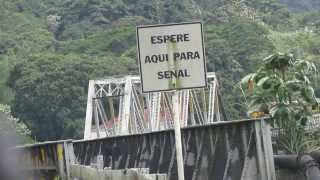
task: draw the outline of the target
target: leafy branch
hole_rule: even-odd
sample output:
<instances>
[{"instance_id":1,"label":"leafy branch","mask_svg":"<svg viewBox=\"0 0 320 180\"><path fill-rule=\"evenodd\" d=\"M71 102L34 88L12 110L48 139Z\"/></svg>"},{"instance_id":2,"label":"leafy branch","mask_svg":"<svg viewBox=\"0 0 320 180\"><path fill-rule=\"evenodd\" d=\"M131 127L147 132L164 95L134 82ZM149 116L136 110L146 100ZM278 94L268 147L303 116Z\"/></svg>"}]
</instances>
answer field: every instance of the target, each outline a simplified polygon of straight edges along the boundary
<instances>
[{"instance_id":1,"label":"leafy branch","mask_svg":"<svg viewBox=\"0 0 320 180\"><path fill-rule=\"evenodd\" d=\"M281 131L278 142L285 151L298 153L306 150L304 145L307 137L305 135L305 127L309 118L312 116L311 107L314 104L318 103L311 82L311 78L317 71L316 66L311 62L295 58L292 54L276 53L265 58L259 69L254 73L249 74L243 78L239 83L241 90L245 90L246 99L248 100L248 112L251 117L254 117L268 115L274 120L274 126L279 127Z\"/></svg>"}]
</instances>

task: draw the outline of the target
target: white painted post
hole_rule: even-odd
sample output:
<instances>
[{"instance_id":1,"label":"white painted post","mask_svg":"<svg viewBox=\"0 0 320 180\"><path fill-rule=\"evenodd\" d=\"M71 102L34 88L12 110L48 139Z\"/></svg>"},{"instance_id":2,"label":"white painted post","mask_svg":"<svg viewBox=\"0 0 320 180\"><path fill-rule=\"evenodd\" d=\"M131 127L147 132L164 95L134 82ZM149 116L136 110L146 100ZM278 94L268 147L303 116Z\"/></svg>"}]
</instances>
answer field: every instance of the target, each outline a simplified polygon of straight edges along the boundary
<instances>
[{"instance_id":1,"label":"white painted post","mask_svg":"<svg viewBox=\"0 0 320 180\"><path fill-rule=\"evenodd\" d=\"M271 128L269 124L264 120L266 119L261 119L262 136L264 149L265 153L265 158L268 175L268 180L276 180L276 176L274 164L273 152L272 145L271 132Z\"/></svg>"},{"instance_id":2,"label":"white painted post","mask_svg":"<svg viewBox=\"0 0 320 180\"><path fill-rule=\"evenodd\" d=\"M172 98L173 102L174 124L175 140L176 151L177 157L178 178L178 180L184 180L184 169L183 160L182 147L181 136L180 121L180 117L179 98L179 92L175 90Z\"/></svg>"},{"instance_id":3,"label":"white painted post","mask_svg":"<svg viewBox=\"0 0 320 180\"><path fill-rule=\"evenodd\" d=\"M123 110L121 115L120 130L120 134L123 135L129 134L129 125L130 111L130 107L132 88L132 80L130 76L127 76L126 79L124 91L124 105Z\"/></svg>"},{"instance_id":4,"label":"white painted post","mask_svg":"<svg viewBox=\"0 0 320 180\"><path fill-rule=\"evenodd\" d=\"M261 137L262 137L261 126L261 121L257 120L254 122L255 126L256 142L257 153L258 157L258 166L260 174L261 180L269 180L267 179L266 164L264 164L264 156L262 148L262 142L263 144Z\"/></svg>"},{"instance_id":5,"label":"white painted post","mask_svg":"<svg viewBox=\"0 0 320 180\"><path fill-rule=\"evenodd\" d=\"M70 173L70 165L71 159L70 155L69 144L70 144L72 143L64 142L63 144L65 159L65 164L66 174L67 178L65 179L69 180L71 178Z\"/></svg>"},{"instance_id":6,"label":"white painted post","mask_svg":"<svg viewBox=\"0 0 320 180\"><path fill-rule=\"evenodd\" d=\"M104 162L103 155L98 155L97 158L97 169L99 170L103 170L104 166Z\"/></svg>"},{"instance_id":7,"label":"white painted post","mask_svg":"<svg viewBox=\"0 0 320 180\"><path fill-rule=\"evenodd\" d=\"M93 107L94 111L93 110L94 114L94 118L96 127L96 135L97 133L96 137L99 138L101 137L100 126L99 118L98 115L98 111L97 113L98 109L97 100L95 99L93 103Z\"/></svg>"},{"instance_id":8,"label":"white painted post","mask_svg":"<svg viewBox=\"0 0 320 180\"><path fill-rule=\"evenodd\" d=\"M188 117L189 101L189 97L190 91L191 90L187 89L183 91L182 96L183 96L181 106L182 104L182 111L181 109L182 113L181 112L182 116L180 119L182 120L180 122L184 123L182 124L182 128L183 127L188 125Z\"/></svg>"},{"instance_id":9,"label":"white painted post","mask_svg":"<svg viewBox=\"0 0 320 180\"><path fill-rule=\"evenodd\" d=\"M84 139L90 139L91 137L92 123L93 105L93 99L95 96L94 83L95 85L94 80L90 80L89 82L88 93L87 102L86 113L85 126L84 135Z\"/></svg>"},{"instance_id":10,"label":"white painted post","mask_svg":"<svg viewBox=\"0 0 320 180\"><path fill-rule=\"evenodd\" d=\"M160 109L161 97L161 93L157 92L154 92L150 94L152 96L151 101L151 105L153 106L149 109L151 109L150 117L151 127L151 131L159 131L160 129Z\"/></svg>"}]
</instances>

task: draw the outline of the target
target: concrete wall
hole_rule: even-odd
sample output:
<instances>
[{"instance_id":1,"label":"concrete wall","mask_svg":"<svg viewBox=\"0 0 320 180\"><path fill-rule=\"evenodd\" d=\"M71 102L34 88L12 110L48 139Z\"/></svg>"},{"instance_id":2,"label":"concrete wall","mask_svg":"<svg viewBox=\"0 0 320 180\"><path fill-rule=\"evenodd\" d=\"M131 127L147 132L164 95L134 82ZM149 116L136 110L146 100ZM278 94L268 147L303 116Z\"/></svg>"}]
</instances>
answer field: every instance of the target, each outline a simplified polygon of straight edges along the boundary
<instances>
[{"instance_id":1,"label":"concrete wall","mask_svg":"<svg viewBox=\"0 0 320 180\"><path fill-rule=\"evenodd\" d=\"M78 179L85 180L166 180L166 175L164 174L148 174L149 169L134 169L116 170L112 170L108 169L100 170L93 168L89 166L74 165L70 165L70 170L71 180L80 180Z\"/></svg>"}]
</instances>

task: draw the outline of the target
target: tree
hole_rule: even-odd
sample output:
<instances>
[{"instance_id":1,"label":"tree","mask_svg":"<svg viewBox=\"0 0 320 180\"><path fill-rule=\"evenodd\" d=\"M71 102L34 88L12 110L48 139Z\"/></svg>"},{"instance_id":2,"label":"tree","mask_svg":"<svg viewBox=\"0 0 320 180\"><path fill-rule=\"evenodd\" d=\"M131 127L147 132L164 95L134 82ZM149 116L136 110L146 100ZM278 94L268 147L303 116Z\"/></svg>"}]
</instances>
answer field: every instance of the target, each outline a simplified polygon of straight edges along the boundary
<instances>
[{"instance_id":1,"label":"tree","mask_svg":"<svg viewBox=\"0 0 320 180\"><path fill-rule=\"evenodd\" d=\"M131 47L135 47L136 43L135 38L135 28L131 27L123 27L121 28L101 31L97 32L93 35L91 35L86 38L70 41L66 43L59 46L58 51L66 54L71 52L79 54L83 54L95 56L101 56L113 54L121 55L125 51Z\"/></svg>"},{"instance_id":2,"label":"tree","mask_svg":"<svg viewBox=\"0 0 320 180\"><path fill-rule=\"evenodd\" d=\"M206 26L206 41L206 51L208 59L208 71L214 71L218 76L221 86L222 97L228 119L237 119L242 118L245 114L245 109L241 106L239 106L240 100L239 91L231 91L234 89L234 85L239 81L241 76L243 76L252 69L256 68L257 61L268 53L272 52L274 47L267 37L268 31L262 26L256 23L240 18L242 19L235 19L231 22L218 24L209 26Z\"/></svg>"},{"instance_id":3,"label":"tree","mask_svg":"<svg viewBox=\"0 0 320 180\"><path fill-rule=\"evenodd\" d=\"M128 73L128 69L134 60L123 57L106 57L97 59L87 56L79 56L72 54L67 55L47 54L43 54L30 55L26 60L16 64L10 73L10 77L8 81L9 86L15 90L15 97L13 103L13 110L14 114L25 122L32 131L32 135L36 136L37 140L51 140L65 138L78 138L82 136L84 122L86 102L88 80L95 78Z\"/></svg>"},{"instance_id":4,"label":"tree","mask_svg":"<svg viewBox=\"0 0 320 180\"><path fill-rule=\"evenodd\" d=\"M263 63L257 71L246 76L241 80L240 85L241 89L244 90L245 98L247 100L248 112L252 117L257 117L263 114L269 114L274 121L274 125L282 130L280 132L279 145L288 152L295 153L299 153L306 150L305 147L306 137L304 128L311 115L311 106L318 101L317 100L311 83L310 76L316 72L316 68L314 64L308 61L295 58L292 54L286 54L278 53L267 57L263 61Z\"/></svg>"}]
</instances>

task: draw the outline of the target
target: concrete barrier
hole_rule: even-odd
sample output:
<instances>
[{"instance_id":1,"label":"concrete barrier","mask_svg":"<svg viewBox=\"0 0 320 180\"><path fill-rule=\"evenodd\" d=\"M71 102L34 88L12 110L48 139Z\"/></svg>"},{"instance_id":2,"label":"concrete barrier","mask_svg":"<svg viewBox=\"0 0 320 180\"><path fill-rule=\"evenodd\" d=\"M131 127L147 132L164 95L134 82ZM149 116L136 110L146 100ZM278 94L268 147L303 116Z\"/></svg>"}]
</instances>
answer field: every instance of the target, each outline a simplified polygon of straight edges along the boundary
<instances>
[{"instance_id":1,"label":"concrete barrier","mask_svg":"<svg viewBox=\"0 0 320 180\"><path fill-rule=\"evenodd\" d=\"M149 169L130 169L116 170L106 169L100 170L89 166L77 165L72 165L71 164L70 169L71 180L166 180L166 175L164 174L148 174Z\"/></svg>"}]
</instances>

